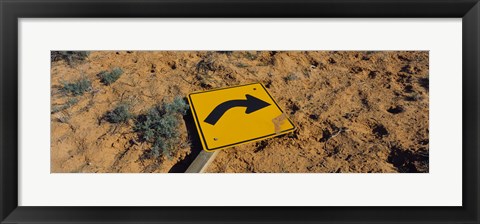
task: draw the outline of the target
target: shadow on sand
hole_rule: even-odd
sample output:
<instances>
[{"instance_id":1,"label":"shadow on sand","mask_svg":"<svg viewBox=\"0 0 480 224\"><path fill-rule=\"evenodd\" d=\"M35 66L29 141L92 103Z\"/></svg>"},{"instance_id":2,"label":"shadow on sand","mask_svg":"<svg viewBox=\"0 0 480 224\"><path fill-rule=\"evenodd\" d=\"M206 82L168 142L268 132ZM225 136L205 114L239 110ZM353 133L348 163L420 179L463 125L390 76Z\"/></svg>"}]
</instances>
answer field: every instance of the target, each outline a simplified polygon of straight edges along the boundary
<instances>
[{"instance_id":1,"label":"shadow on sand","mask_svg":"<svg viewBox=\"0 0 480 224\"><path fill-rule=\"evenodd\" d=\"M169 171L169 173L184 173L193 161L201 151L202 147L198 133L195 124L191 111L188 111L186 115L183 118L186 125L188 136L188 138L190 142L190 153L184 159L180 161L172 167Z\"/></svg>"}]
</instances>

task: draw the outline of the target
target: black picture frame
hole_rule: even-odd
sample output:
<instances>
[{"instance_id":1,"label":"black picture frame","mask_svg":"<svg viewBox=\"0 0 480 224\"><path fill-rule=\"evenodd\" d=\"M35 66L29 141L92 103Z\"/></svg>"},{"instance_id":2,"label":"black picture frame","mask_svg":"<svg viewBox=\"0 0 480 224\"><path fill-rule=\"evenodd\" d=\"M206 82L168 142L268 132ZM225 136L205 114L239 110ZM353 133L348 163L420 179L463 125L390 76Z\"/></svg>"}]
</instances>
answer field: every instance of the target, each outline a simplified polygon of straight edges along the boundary
<instances>
[{"instance_id":1,"label":"black picture frame","mask_svg":"<svg viewBox=\"0 0 480 224\"><path fill-rule=\"evenodd\" d=\"M96 1L90 0L0 0L1 31L0 120L0 213L1 223L268 223L371 223L479 223L479 167L480 159L478 151L479 141L479 105L480 5L477 0L290 0L141 0ZM32 207L18 206L18 101L18 18L53 18L67 18L86 17L90 18L151 17L213 17L217 18L234 17L325 17L414 18L462 18L462 61L462 75L463 153L462 194L463 206L459 207Z\"/></svg>"}]
</instances>

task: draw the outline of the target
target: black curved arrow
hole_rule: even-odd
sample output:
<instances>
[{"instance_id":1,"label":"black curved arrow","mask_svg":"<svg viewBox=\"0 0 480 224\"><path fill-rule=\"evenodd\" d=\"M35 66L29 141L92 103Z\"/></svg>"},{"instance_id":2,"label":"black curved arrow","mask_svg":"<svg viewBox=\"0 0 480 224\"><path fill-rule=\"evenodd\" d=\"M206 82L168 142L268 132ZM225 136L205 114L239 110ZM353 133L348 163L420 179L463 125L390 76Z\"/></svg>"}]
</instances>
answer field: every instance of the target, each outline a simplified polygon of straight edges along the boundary
<instances>
[{"instance_id":1,"label":"black curved arrow","mask_svg":"<svg viewBox=\"0 0 480 224\"><path fill-rule=\"evenodd\" d=\"M259 99L248 94L246 94L246 100L232 100L224 102L218 105L207 117L207 118L203 121L212 125L215 125L218 121L223 115L225 113L230 109L234 107L246 107L246 109L245 113L248 114L254 112L270 105L270 104Z\"/></svg>"}]
</instances>

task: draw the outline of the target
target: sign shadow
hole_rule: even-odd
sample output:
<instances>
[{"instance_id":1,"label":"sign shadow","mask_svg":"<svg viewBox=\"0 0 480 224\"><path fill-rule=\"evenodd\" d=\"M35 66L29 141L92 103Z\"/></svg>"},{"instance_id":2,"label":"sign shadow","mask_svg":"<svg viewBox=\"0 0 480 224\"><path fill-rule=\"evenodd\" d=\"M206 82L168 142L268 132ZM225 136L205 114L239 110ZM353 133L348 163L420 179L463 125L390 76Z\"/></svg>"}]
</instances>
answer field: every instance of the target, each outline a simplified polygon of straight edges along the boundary
<instances>
[{"instance_id":1,"label":"sign shadow","mask_svg":"<svg viewBox=\"0 0 480 224\"><path fill-rule=\"evenodd\" d=\"M169 171L169 173L184 173L190 165L195 159L202 150L202 146L200 140L200 138L197 131L191 110L189 110L183 117L184 122L187 130L188 138L190 142L190 153L183 159L174 165Z\"/></svg>"}]
</instances>

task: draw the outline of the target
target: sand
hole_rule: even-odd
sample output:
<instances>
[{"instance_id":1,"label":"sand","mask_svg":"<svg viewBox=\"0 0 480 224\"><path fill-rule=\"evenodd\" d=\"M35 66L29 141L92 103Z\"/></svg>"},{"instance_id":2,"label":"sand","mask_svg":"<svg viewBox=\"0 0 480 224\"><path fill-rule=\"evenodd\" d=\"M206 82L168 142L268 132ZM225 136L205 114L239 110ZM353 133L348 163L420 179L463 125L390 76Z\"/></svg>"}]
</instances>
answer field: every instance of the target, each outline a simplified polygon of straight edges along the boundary
<instances>
[{"instance_id":1,"label":"sand","mask_svg":"<svg viewBox=\"0 0 480 224\"><path fill-rule=\"evenodd\" d=\"M167 157L146 158L142 156L152 147L150 143L140 141L138 134L134 131L134 118L122 124L112 124L101 119L109 111L121 102L129 102L132 114L141 114L163 101L170 101L176 96L186 97L189 92L259 82L264 84L280 106L298 127L294 133L226 149L219 152L206 171L214 173L258 173L273 172L278 173L389 172L428 172L429 150L429 64L427 51L407 52L391 51L363 52L349 51L247 52L241 51L221 52L103 51L94 51L85 59L68 63L63 60L53 61L51 69L51 101L52 105L51 128L51 172L85 172L89 173L120 172L130 173L147 172L183 172L201 150L196 129L189 111L182 117L178 128L180 141L173 156ZM81 96L72 96L61 92L62 82L74 80L84 77L92 81L92 89ZM104 85L97 76L101 71L110 70L118 66L125 72L118 80L110 85ZM79 101L69 107L61 108L73 98Z\"/></svg>"}]
</instances>

